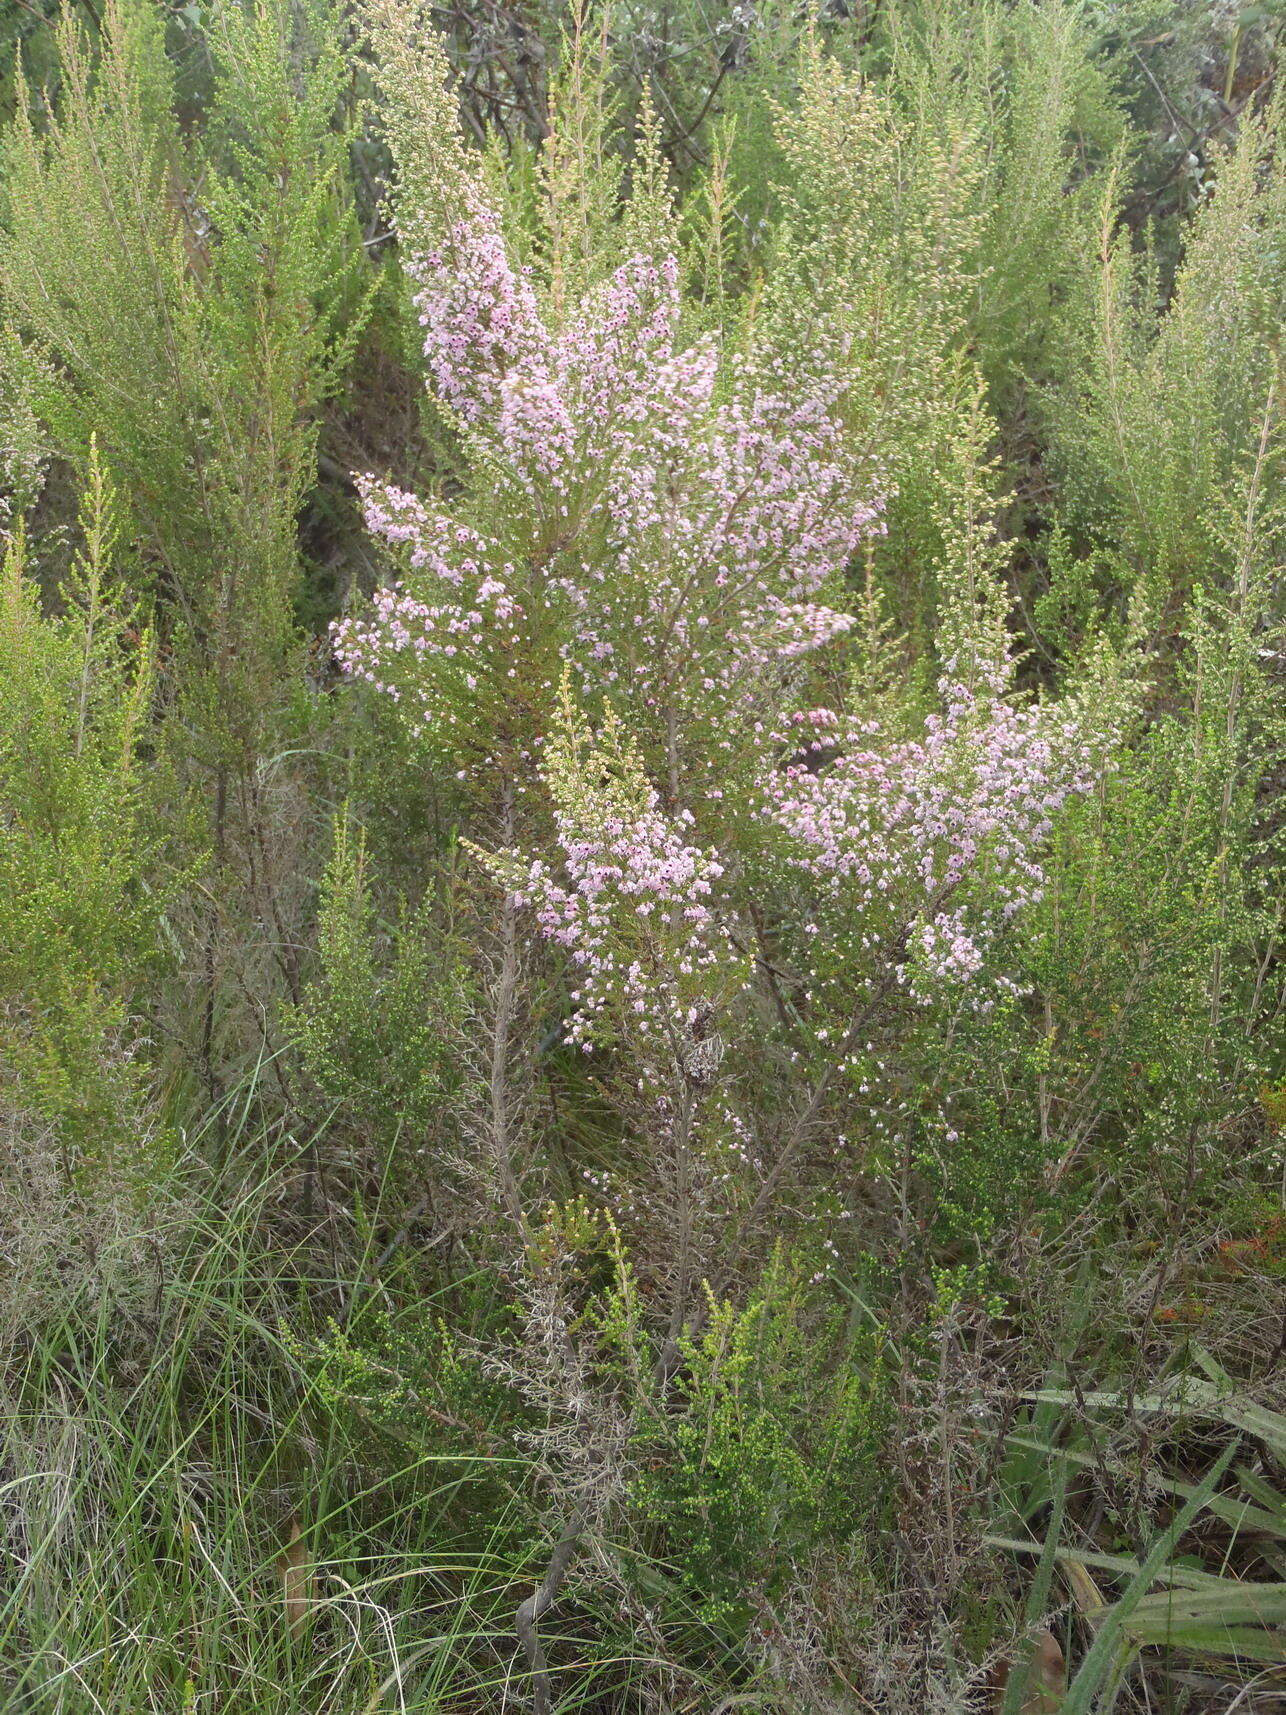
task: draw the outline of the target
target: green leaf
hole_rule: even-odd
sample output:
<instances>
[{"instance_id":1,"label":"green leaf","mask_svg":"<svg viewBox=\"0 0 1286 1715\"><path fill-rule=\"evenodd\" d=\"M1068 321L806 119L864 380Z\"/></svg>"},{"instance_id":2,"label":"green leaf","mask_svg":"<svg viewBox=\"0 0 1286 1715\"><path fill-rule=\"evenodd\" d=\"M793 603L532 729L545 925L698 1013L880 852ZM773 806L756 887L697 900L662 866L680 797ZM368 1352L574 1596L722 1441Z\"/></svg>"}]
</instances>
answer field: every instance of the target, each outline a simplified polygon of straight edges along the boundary
<instances>
[{"instance_id":1,"label":"green leaf","mask_svg":"<svg viewBox=\"0 0 1286 1715\"><path fill-rule=\"evenodd\" d=\"M1095 1638L1069 1689L1062 1715L1087 1715L1100 1684L1128 1636L1127 1623L1143 1601L1150 1587L1170 1559L1179 1540L1214 1493L1236 1450L1234 1442L1224 1452L1171 1523L1158 1537L1123 1595L1104 1615Z\"/></svg>"},{"instance_id":2,"label":"green leaf","mask_svg":"<svg viewBox=\"0 0 1286 1715\"><path fill-rule=\"evenodd\" d=\"M1279 1665L1286 1660L1286 1583L1247 1583L1222 1579L1221 1587L1187 1591L1171 1590L1150 1595L1139 1602L1126 1625L1126 1633L1137 1646L1157 1646L1224 1658L1259 1661Z\"/></svg>"}]
</instances>

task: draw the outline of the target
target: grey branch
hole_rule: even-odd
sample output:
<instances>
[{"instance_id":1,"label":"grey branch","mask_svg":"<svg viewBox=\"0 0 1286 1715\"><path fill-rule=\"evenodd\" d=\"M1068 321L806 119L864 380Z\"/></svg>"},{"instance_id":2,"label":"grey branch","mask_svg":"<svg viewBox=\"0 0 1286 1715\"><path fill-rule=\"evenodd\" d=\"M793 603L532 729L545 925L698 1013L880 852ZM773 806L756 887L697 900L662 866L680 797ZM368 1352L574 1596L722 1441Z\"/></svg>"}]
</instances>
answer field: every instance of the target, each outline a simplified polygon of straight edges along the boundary
<instances>
[{"instance_id":1,"label":"grey branch","mask_svg":"<svg viewBox=\"0 0 1286 1715\"><path fill-rule=\"evenodd\" d=\"M518 1607L515 1617L515 1629L525 1654L533 1683L533 1704L535 1715L550 1715L551 1693L547 1664L537 1630L537 1623L553 1604L576 1556L584 1526L584 1515L578 1513L555 1546L543 1578L533 1593Z\"/></svg>"}]
</instances>

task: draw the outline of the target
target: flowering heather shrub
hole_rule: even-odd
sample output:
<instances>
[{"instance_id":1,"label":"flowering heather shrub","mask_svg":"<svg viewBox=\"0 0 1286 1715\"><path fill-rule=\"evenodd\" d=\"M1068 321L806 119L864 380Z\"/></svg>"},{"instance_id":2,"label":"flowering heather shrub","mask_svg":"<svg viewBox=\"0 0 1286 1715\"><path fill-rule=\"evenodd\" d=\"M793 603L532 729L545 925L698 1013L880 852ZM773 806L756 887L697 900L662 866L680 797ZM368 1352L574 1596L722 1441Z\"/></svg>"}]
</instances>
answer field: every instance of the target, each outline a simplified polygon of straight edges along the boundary
<instances>
[{"instance_id":1,"label":"flowering heather shrub","mask_svg":"<svg viewBox=\"0 0 1286 1715\"><path fill-rule=\"evenodd\" d=\"M339 624L336 649L347 672L395 698L408 721L463 774L538 756L554 815L551 851L485 859L515 905L534 908L540 937L568 953L575 976L568 1042L629 1049L636 1075L673 1077L672 1102L711 1019L748 987L728 857L702 847L692 830L717 805L718 840L774 846L809 898L799 966L818 1006L828 985L845 998L892 975L918 1001L965 986L978 1006L1011 982L983 971L998 930L1041 896L1040 850L1066 797L1089 787L1099 763L1077 703L1015 707L999 576L1005 555L971 522L960 575L943 568L940 627L952 650L925 728L805 705L810 656L854 627L853 617L825 600L860 542L880 525L842 431L842 348L787 365L770 353L734 359L711 338L683 347L677 264L634 255L553 325L531 274L512 264L496 213L472 190L441 243L413 264L430 393L463 438L471 484L451 511L368 477L362 483L367 523L398 560L403 576L376 595L372 614ZM981 442L962 467L967 518L979 502ZM598 743L569 698L606 711Z\"/></svg>"},{"instance_id":2,"label":"flowering heather shrub","mask_svg":"<svg viewBox=\"0 0 1286 1715\"><path fill-rule=\"evenodd\" d=\"M852 621L821 599L878 516L859 466L843 445L834 409L841 383L820 362L789 377L722 355L712 340L681 346L677 263L635 256L586 297L558 329L543 316L532 280L510 264L494 215L479 207L452 228L449 243L415 264L430 391L463 433L475 475L475 490L451 513L368 478L363 485L368 525L397 555L404 575L378 596L373 617L347 620L336 629L336 651L346 671L390 692L437 743L462 756L478 753L479 734L531 739L546 723L560 661L571 665L582 694L609 693L646 713L646 727L663 733L672 789L681 767L708 767L714 748L729 749L742 719L773 705L787 662L846 632Z\"/></svg>"},{"instance_id":3,"label":"flowering heather shrub","mask_svg":"<svg viewBox=\"0 0 1286 1715\"><path fill-rule=\"evenodd\" d=\"M610 1115L611 1144L572 1168L618 1223L653 1311L656 1375L668 1374L706 1313L702 1284L754 1269L768 1227L789 1208L825 1272L841 1262L839 1221L854 1215L847 1172L886 1166L915 1134L904 1097L941 1010L982 1017L1021 987L997 943L1006 924L1041 901L1043 852L1064 802L1098 777L1102 747L1080 699L1022 705L1008 657L1004 548L990 524L989 417L977 403L941 483L937 615L940 685L929 714L901 689L872 696L855 674L847 713L820 700L842 675L844 637L870 627L862 602L837 593L854 550L882 527L845 412L844 342L788 365L769 350L738 359L710 338L683 346L677 265L634 255L552 323L533 277L512 265L496 217L471 194L464 215L414 267L430 394L461 439L466 486L447 506L364 478L366 522L396 557L403 575L336 633L346 671L392 697L431 755L505 807L500 853L465 843L505 893L491 1044L488 1143L498 1199L519 1232L540 1146L518 1142L511 1030L521 934L565 959L565 1000L548 1039L576 1049L570 1102ZM943 1110L945 1148L959 1139Z\"/></svg>"}]
</instances>

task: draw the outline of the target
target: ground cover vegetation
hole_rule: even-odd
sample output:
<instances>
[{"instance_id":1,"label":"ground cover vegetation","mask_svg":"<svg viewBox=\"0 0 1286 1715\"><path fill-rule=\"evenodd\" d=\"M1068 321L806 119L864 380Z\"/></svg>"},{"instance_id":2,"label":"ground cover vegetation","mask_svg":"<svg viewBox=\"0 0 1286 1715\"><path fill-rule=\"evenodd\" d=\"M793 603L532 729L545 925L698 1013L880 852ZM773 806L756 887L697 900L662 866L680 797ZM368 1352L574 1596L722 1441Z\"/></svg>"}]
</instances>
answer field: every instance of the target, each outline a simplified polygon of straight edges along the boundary
<instances>
[{"instance_id":1,"label":"ground cover vegetation","mask_svg":"<svg viewBox=\"0 0 1286 1715\"><path fill-rule=\"evenodd\" d=\"M1221 0L458 0L0 0L0 1706L16 1715L467 1715L490 1710L1040 1715L1274 1710L1286 1699L1286 654L1285 105L1276 79L1286 8Z\"/></svg>"}]
</instances>

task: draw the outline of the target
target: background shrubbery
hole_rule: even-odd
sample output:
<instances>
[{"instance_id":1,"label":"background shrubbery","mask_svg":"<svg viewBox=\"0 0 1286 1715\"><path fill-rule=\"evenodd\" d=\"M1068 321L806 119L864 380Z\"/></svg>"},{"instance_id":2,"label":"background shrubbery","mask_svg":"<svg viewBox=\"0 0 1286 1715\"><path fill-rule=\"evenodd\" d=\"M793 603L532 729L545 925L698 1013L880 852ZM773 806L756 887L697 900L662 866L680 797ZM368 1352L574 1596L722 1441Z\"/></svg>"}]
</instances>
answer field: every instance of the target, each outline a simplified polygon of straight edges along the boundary
<instances>
[{"instance_id":1,"label":"background shrubbery","mask_svg":"<svg viewBox=\"0 0 1286 1715\"><path fill-rule=\"evenodd\" d=\"M1286 113L1276 84L1282 7L1150 0L864 0L810 7L291 0L0 2L0 502L0 1703L16 1711L769 1710L804 1712L1267 1710L1286 1693L1286 1040L1283 1022Z\"/></svg>"}]
</instances>

